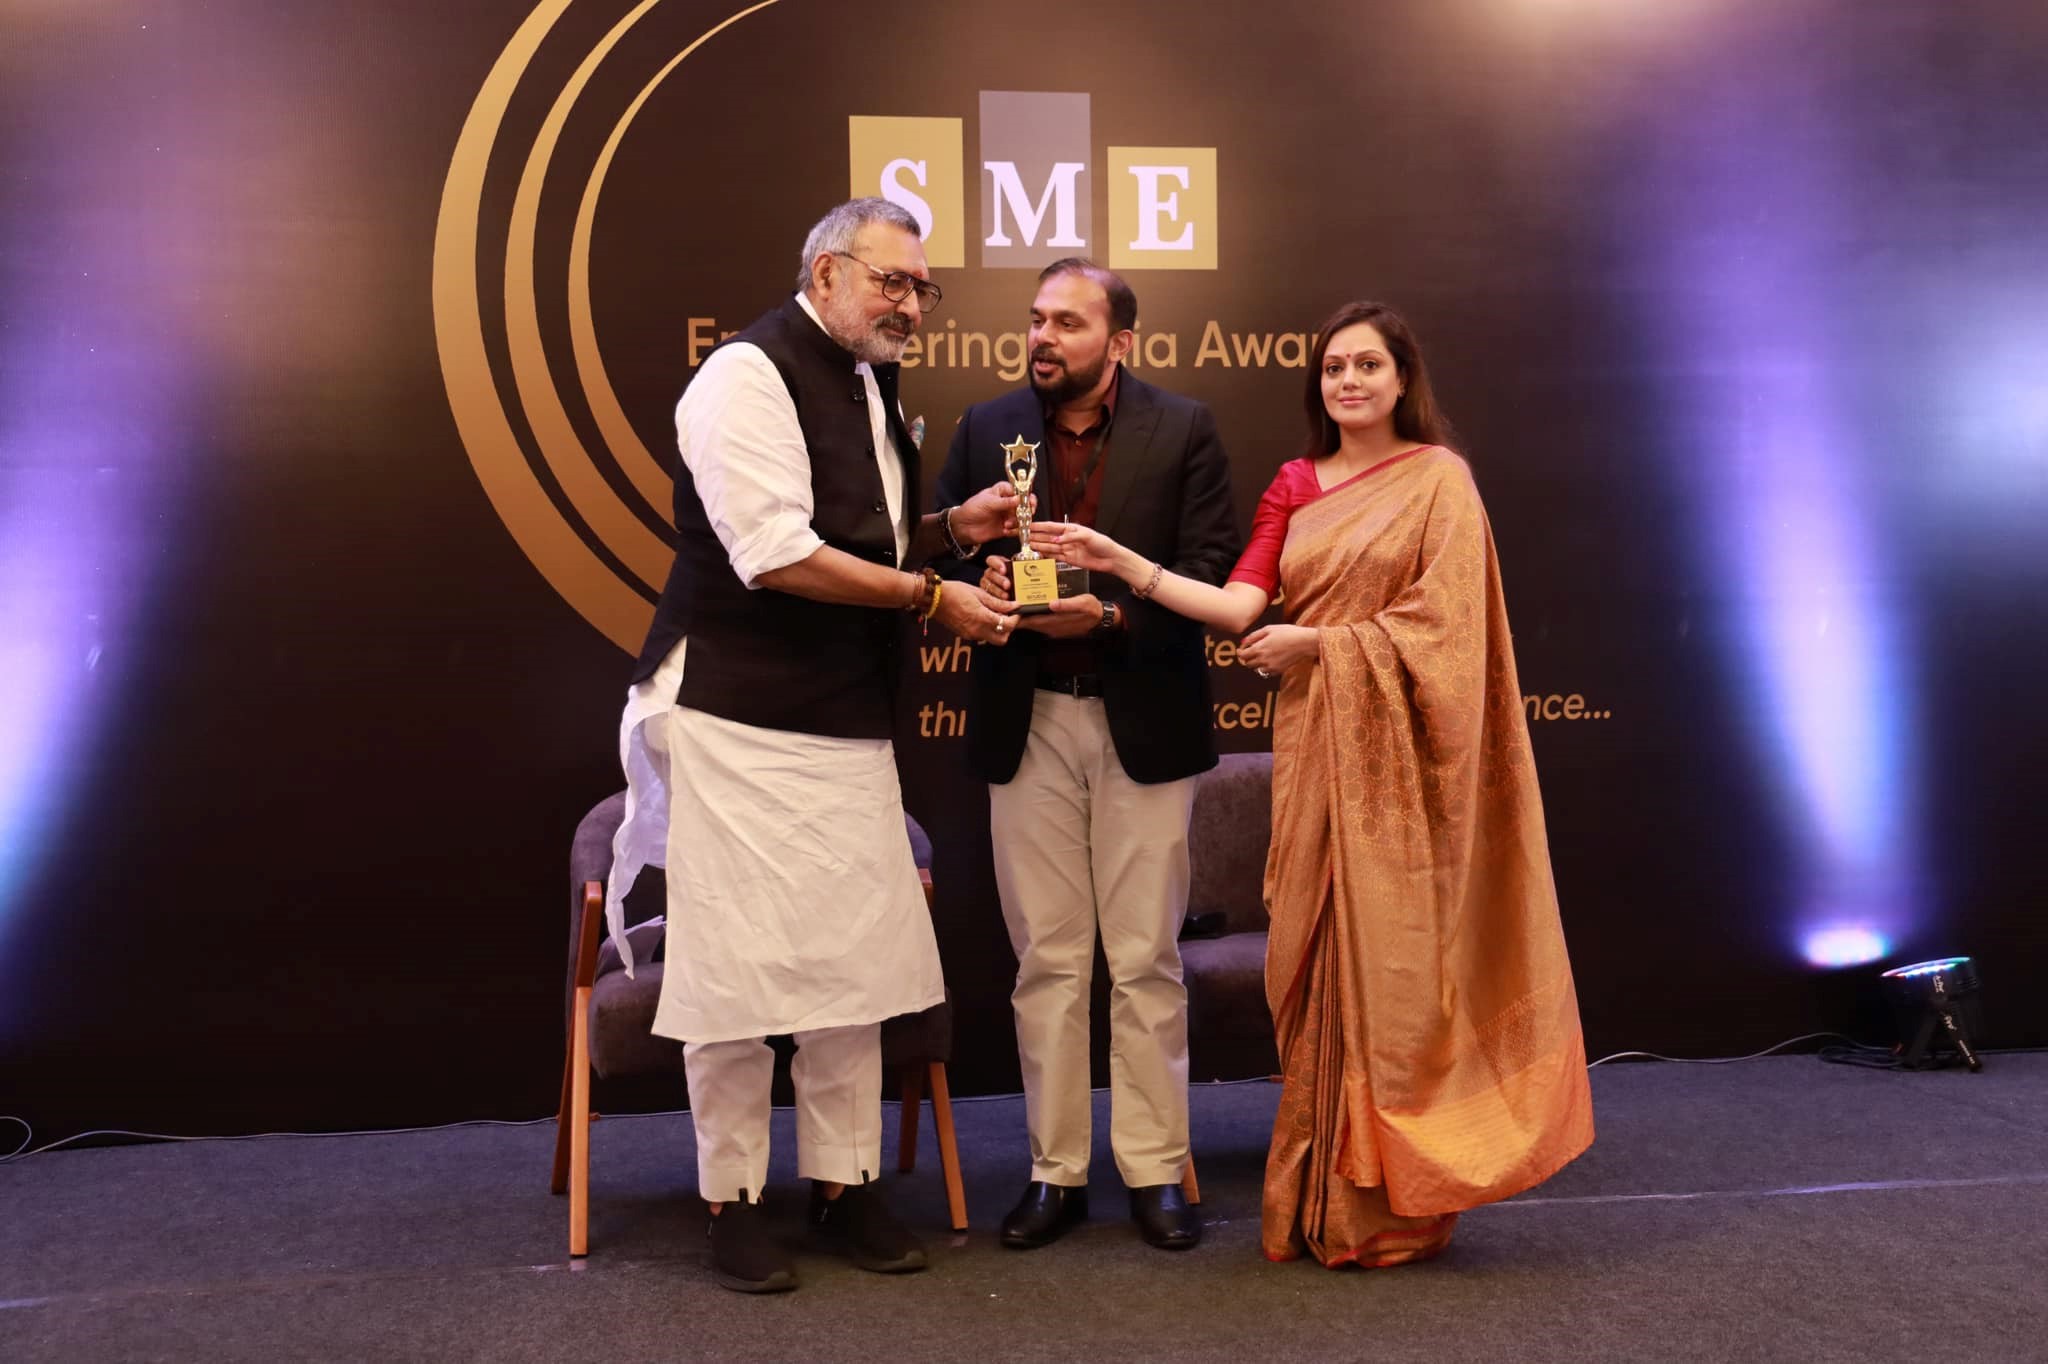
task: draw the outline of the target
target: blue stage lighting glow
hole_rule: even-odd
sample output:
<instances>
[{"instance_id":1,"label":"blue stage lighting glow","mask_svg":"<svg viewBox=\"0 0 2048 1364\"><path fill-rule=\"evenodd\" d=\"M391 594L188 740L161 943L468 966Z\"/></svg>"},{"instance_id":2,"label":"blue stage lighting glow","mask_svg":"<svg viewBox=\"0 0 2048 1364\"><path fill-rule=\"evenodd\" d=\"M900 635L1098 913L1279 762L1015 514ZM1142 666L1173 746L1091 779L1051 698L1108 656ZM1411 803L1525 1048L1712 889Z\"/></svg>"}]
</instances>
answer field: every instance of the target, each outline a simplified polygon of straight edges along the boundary
<instances>
[{"instance_id":1,"label":"blue stage lighting glow","mask_svg":"<svg viewBox=\"0 0 2048 1364\"><path fill-rule=\"evenodd\" d=\"M79 471L63 465L47 446L21 441L21 417L38 409L35 402L17 402L10 383L0 392L18 420L0 422L0 448L10 452L0 470L0 620L7 622L0 634L0 948L4 948L19 888L43 846L48 826L63 800L62 760L81 714L97 645L93 552L76 519L90 502L81 496Z\"/></svg>"},{"instance_id":2,"label":"blue stage lighting glow","mask_svg":"<svg viewBox=\"0 0 2048 1364\"><path fill-rule=\"evenodd\" d=\"M1747 473L1724 483L1707 513L1717 573L1738 587L1735 669L1755 680L1757 725L1750 732L1765 770L1775 776L1786 822L1801 856L1787 926L1796 941L1824 938L1843 951L1850 939L1833 934L1846 921L1881 943L1909 928L1913 838L1901 806L1909 765L1895 624L1880 595L1864 517L1866 457L1840 422L1826 387L1826 337L1810 334L1800 364L1756 375L1740 427L1748 431ZM1800 298L1793 281L1780 279L1749 294L1758 307L1749 332L1766 332L1768 312L1796 331L1784 314ZM1830 966L1878 958L1883 948L1860 957L1836 956Z\"/></svg>"},{"instance_id":3,"label":"blue stage lighting glow","mask_svg":"<svg viewBox=\"0 0 2048 1364\"><path fill-rule=\"evenodd\" d=\"M1881 959L1890 952L1890 944L1884 936L1866 927L1858 926L1837 926L1820 930L1808 935L1804 943L1804 955L1811 964L1824 967L1840 967L1864 964Z\"/></svg>"},{"instance_id":4,"label":"blue stage lighting glow","mask_svg":"<svg viewBox=\"0 0 2048 1364\"><path fill-rule=\"evenodd\" d=\"M163 457L177 430L185 368L184 342L158 322L166 298L182 300L194 289L187 271L147 257L147 246L160 238L182 242L169 219L133 209L146 185L138 176L117 179L102 198L102 158L83 153L53 159L45 223L16 249L19 259L39 262L9 277L31 282L8 299L12 314L0 334L0 1037L33 1007L31 985L12 971L8 942L27 920L22 898L76 809L94 739L122 701L117 685L133 649L137 609L169 572L163 533L169 508Z\"/></svg>"},{"instance_id":5,"label":"blue stage lighting glow","mask_svg":"<svg viewBox=\"0 0 2048 1364\"><path fill-rule=\"evenodd\" d=\"M33 529L12 513L18 477L12 470L0 471L0 485L8 494L9 513L0 517L0 618L8 623L0 639L0 941L4 941L5 919L11 890L33 839L34 827L28 816L32 799L40 784L60 666L38 590Z\"/></svg>"},{"instance_id":6,"label":"blue stage lighting glow","mask_svg":"<svg viewBox=\"0 0 2048 1364\"><path fill-rule=\"evenodd\" d=\"M1977 532L1962 549L1980 555L1984 563L2008 564L2018 536L2034 536L2044 511L2048 511L2048 384L2041 380L2048 371L2048 271L1981 271L1986 278L1967 280L1945 277L1938 282L1946 309L1955 317L1969 319L1968 360L1954 360L1942 384L1943 401L1933 417L1944 437L1940 460L1931 462L1920 487L1925 498L1947 516L1968 522Z\"/></svg>"},{"instance_id":7,"label":"blue stage lighting glow","mask_svg":"<svg viewBox=\"0 0 2048 1364\"><path fill-rule=\"evenodd\" d=\"M1861 413L1850 295L1860 285L1838 265L1845 186L1866 171L1841 162L1844 142L1823 83L1789 54L1758 66L1731 57L1720 77L1725 97L1688 100L1659 138L1660 177L1640 228L1670 282L1653 322L1697 406L1674 411L1674 438L1687 443L1681 476L1696 511L1697 547L1714 594L1729 616L1727 675L1742 684L1731 737L1753 749L1790 855L1780 916L1785 944L1818 965L1873 960L1916 927L1917 833L1908 803L1917 765L1908 718L1910 657L1875 515L1896 448Z\"/></svg>"}]
</instances>

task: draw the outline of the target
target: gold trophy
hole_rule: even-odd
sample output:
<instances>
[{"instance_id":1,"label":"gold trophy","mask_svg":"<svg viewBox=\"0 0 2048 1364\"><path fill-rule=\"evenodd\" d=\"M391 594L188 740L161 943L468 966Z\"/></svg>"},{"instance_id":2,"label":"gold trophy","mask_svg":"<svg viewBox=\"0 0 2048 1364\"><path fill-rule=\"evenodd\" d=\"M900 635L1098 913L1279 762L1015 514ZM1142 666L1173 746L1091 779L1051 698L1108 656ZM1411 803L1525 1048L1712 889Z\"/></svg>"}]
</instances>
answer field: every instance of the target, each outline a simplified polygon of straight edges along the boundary
<instances>
[{"instance_id":1,"label":"gold trophy","mask_svg":"<svg viewBox=\"0 0 2048 1364\"><path fill-rule=\"evenodd\" d=\"M1087 570L1040 555L1030 544L1029 528L1034 518L1037 500L1032 490L1037 473L1039 444L1026 442L1020 433L1012 443L1002 445L1005 474L1019 495L1016 516L1021 546L1009 565L1013 600L1018 603L1018 615L1048 613L1052 600L1083 595L1090 590Z\"/></svg>"}]
</instances>

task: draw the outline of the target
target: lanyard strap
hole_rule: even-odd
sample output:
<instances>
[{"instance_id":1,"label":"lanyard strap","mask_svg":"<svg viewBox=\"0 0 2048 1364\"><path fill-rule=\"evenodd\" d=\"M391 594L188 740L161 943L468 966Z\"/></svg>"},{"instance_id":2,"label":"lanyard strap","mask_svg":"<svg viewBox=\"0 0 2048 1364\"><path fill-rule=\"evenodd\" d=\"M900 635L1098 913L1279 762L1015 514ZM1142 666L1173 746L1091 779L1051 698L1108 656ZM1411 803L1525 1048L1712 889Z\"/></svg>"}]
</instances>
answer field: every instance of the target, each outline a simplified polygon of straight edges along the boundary
<instances>
[{"instance_id":1,"label":"lanyard strap","mask_svg":"<svg viewBox=\"0 0 2048 1364\"><path fill-rule=\"evenodd\" d=\"M1103 458L1114 417L1113 411L1099 431L1087 460L1078 477L1067 492L1065 501L1059 510L1063 519L1071 519Z\"/></svg>"}]
</instances>

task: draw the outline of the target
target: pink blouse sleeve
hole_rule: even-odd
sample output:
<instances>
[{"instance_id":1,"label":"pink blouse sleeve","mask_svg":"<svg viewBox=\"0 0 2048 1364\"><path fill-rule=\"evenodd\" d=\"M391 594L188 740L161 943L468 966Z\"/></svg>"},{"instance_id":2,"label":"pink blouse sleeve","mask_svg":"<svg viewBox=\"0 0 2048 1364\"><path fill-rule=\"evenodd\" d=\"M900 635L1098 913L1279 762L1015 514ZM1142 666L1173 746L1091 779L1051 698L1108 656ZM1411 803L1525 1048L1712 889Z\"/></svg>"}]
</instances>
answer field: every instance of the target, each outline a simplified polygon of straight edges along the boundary
<instances>
[{"instance_id":1,"label":"pink blouse sleeve","mask_svg":"<svg viewBox=\"0 0 2048 1364\"><path fill-rule=\"evenodd\" d=\"M1270 596L1278 592L1280 559L1292 510L1302 503L1300 474L1306 469L1306 461L1296 460L1283 465L1260 499L1246 547L1228 580L1246 582L1258 587Z\"/></svg>"}]
</instances>

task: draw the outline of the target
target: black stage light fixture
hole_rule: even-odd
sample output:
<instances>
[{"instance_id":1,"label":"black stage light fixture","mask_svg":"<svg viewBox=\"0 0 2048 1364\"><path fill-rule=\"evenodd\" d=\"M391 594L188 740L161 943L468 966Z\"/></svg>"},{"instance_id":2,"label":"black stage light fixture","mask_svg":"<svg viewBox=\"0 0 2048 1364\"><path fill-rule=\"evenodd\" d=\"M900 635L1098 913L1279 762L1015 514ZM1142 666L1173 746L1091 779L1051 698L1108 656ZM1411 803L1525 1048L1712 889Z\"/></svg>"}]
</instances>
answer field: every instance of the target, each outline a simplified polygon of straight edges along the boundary
<instances>
[{"instance_id":1,"label":"black stage light fixture","mask_svg":"<svg viewBox=\"0 0 2048 1364\"><path fill-rule=\"evenodd\" d=\"M1972 957L1954 956L1914 963L1881 973L1904 1043L1898 1054L1898 1066L1909 1069L1936 1068L1959 1060L1973 1073L1983 1068L1971 1042L1972 1033L1981 1031L1980 979Z\"/></svg>"}]
</instances>

